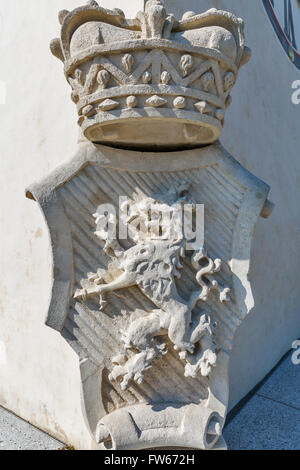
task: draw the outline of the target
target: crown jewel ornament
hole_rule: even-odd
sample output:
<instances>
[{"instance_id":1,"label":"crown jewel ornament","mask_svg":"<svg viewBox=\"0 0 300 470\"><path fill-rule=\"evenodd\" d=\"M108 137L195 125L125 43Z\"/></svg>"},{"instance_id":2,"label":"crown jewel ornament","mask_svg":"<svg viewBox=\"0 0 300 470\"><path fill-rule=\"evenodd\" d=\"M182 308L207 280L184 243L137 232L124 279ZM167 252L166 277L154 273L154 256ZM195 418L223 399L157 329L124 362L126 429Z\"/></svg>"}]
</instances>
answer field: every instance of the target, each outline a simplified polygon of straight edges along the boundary
<instances>
[{"instance_id":1,"label":"crown jewel ornament","mask_svg":"<svg viewBox=\"0 0 300 470\"><path fill-rule=\"evenodd\" d=\"M61 38L51 42L51 51L64 62L66 77L72 88L72 98L78 109L79 123L85 138L81 139L77 154L67 163L27 190L27 196L39 203L49 227L53 256L53 291L46 324L60 332L79 356L82 384L83 410L92 439L91 448L129 450L163 447L203 449L226 449L222 433L228 406L230 357L236 331L255 304L248 275L251 244L255 225L260 215L267 218L273 208L267 199L270 188L243 168L218 142L238 70L251 56L244 44L243 22L232 14L213 9L199 15L188 11L180 21L167 13L161 1L151 0L131 21L118 9L106 10L93 1L71 12L60 11ZM189 222L190 230L171 230L172 222ZM195 246L196 228L203 229L199 241ZM125 236L118 230L125 225L130 228ZM162 223L168 213L168 231Z\"/></svg>"},{"instance_id":2,"label":"crown jewel ornament","mask_svg":"<svg viewBox=\"0 0 300 470\"><path fill-rule=\"evenodd\" d=\"M213 9L198 15L190 12L179 21L172 15L168 15L162 1L150 0L146 3L145 12L139 12L134 19L126 19L124 13L118 9L106 10L93 1L71 12L64 11L59 14L61 24L61 38L51 41L52 53L64 62L66 77L72 88L72 99L76 104L79 117L79 124L85 137L95 143L104 143L135 148L154 148L187 147L205 145L216 141L221 134L229 96L237 78L239 67L249 60L250 52L244 43L244 24L242 20L229 13ZM170 140L163 138L159 129L169 121L174 131ZM109 110L105 104L108 99L118 103ZM135 97L135 107L128 106L128 97ZM151 125L145 134L145 127L150 120ZM181 98L184 105L176 105ZM134 122L145 123L135 127Z\"/></svg>"}]
</instances>

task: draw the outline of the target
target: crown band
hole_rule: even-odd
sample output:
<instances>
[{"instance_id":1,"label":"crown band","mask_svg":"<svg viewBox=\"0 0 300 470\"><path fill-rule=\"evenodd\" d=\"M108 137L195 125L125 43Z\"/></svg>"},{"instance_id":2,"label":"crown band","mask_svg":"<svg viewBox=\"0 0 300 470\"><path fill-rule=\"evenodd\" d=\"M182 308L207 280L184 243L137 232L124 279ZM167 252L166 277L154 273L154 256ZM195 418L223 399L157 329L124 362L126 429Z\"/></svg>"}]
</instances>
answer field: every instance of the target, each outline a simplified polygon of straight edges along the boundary
<instances>
[{"instance_id":1,"label":"crown band","mask_svg":"<svg viewBox=\"0 0 300 470\"><path fill-rule=\"evenodd\" d=\"M238 72L238 68L234 61L224 54L216 49L211 49L198 46L190 46L177 43L165 39L161 40L153 39L139 39L141 40L119 42L94 46L87 49L74 56L65 62L65 73L67 76L71 74L77 66L79 66L85 62L92 61L95 57L112 53L124 53L124 50L128 51L153 49L162 50L173 50L183 54L186 53L199 55L207 59L213 59L219 61L222 66L227 67L237 74Z\"/></svg>"}]
</instances>

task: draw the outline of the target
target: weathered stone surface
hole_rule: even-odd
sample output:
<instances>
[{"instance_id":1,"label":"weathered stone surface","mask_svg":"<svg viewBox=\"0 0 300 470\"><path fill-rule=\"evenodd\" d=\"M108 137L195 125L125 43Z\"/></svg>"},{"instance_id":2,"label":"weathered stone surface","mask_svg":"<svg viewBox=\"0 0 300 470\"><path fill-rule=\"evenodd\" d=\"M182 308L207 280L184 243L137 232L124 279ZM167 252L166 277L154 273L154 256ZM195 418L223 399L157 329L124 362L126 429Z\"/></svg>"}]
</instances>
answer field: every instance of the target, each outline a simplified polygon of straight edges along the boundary
<instances>
[{"instance_id":1,"label":"weathered stone surface","mask_svg":"<svg viewBox=\"0 0 300 470\"><path fill-rule=\"evenodd\" d=\"M134 20L127 20L120 10L105 10L93 2L72 12L59 14L62 25L61 39L52 43L52 51L65 62L66 75L73 89L72 100L78 104L79 122L86 138L74 158L43 181L28 189L27 195L39 203L47 221L52 239L54 283L47 324L61 333L79 355L86 419L97 448L132 449L173 446L206 449L225 447L222 434L228 403L228 368L234 333L254 304L248 276L251 241L257 217L270 215L271 205L267 200L269 187L242 168L216 140L220 134L231 89L235 83L239 66L250 57L244 45L243 22L232 14L213 9L201 15L187 14L181 22L168 15L160 0L150 0ZM191 207L190 219L200 203L205 206L205 228L202 243L196 246L193 231L163 233L161 215L153 217L151 212L170 215L169 226L178 222L178 210L187 206ZM103 229L103 219L115 229L123 225L119 197L127 197L131 203L124 219L136 228L124 237ZM143 148L143 153L100 146L98 142L120 146ZM181 152L170 152L173 148L194 147L209 143L213 145ZM149 148L170 150L165 153L150 153Z\"/></svg>"},{"instance_id":2,"label":"weathered stone surface","mask_svg":"<svg viewBox=\"0 0 300 470\"><path fill-rule=\"evenodd\" d=\"M204 149L164 154L123 151L88 143L82 145L73 160L42 182L29 188L29 192L40 204L48 222L53 242L54 268L64 282L54 279L53 301L46 324L60 331L80 356L84 398L89 425L95 439L103 440L102 446L125 449L174 445L210 449L216 442L224 423L228 399L228 367L234 333L253 305L250 285L247 279L251 239L255 223L264 206L269 188L247 172L218 143ZM118 204L118 197L123 194L137 201L136 210L141 210L147 200L160 193L159 200L177 202L184 179L189 182L188 197L205 205L205 243L207 252L190 254L180 249L184 240L160 242L132 240L128 242L105 239L97 229L97 207L102 203ZM161 296L156 286L159 279L166 279L172 293ZM152 414L151 407L162 412L159 430ZM55 215L55 206L65 214L63 222ZM168 270L170 256L175 262L177 272ZM171 422L176 423L173 432L168 431ZM217 431L207 435L207 426ZM127 431L138 428L142 434ZM199 415L196 424L191 417ZM74 261L66 264L66 256Z\"/></svg>"},{"instance_id":3,"label":"weathered stone surface","mask_svg":"<svg viewBox=\"0 0 300 470\"><path fill-rule=\"evenodd\" d=\"M66 77L72 88L72 99L76 103L79 116L84 116L78 122L86 138L95 143L119 144L144 149L178 147L198 146L214 142L221 134L225 112L228 106L230 93L236 81L239 67L250 59L249 51L244 45L244 25L242 20L229 13L213 9L199 15L190 14L177 21L173 15L167 15L166 10L160 1L153 0L146 3L145 12L139 12L134 20L126 19L124 13L119 10L107 10L92 2L67 14L59 15L62 22L61 37L51 42L51 52L64 62ZM174 126L174 133L159 133L160 125ZM197 112L198 102L206 104L207 112ZM129 96L136 96L136 106L127 106ZM184 105L173 105L176 96L185 101ZM86 113L87 105L97 107L97 112ZM186 127L196 127L191 137ZM108 100L115 101L115 106L106 105ZM150 140L145 139L144 125ZM133 124L138 120L142 123L138 127Z\"/></svg>"}]
</instances>

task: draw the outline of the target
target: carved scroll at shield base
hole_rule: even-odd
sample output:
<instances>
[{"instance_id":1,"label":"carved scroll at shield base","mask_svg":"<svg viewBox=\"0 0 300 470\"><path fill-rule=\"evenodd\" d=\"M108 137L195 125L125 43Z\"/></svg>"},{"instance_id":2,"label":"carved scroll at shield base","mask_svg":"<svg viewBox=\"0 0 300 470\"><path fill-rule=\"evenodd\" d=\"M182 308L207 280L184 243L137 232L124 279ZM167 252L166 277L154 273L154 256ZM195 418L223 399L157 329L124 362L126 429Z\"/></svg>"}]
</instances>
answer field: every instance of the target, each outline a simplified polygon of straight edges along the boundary
<instances>
[{"instance_id":1,"label":"carved scroll at shield base","mask_svg":"<svg viewBox=\"0 0 300 470\"><path fill-rule=\"evenodd\" d=\"M115 149L87 143L82 145L73 160L44 181L31 187L26 194L39 202L49 226L53 247L55 280L47 324L60 332L79 355L86 420L94 440L94 448L131 449L162 447L185 447L201 449L224 448L222 433L228 401L228 373L230 354L236 329L254 305L248 278L250 249L255 223L264 210L269 188L241 167L218 143L202 149L171 153L142 153ZM139 232L127 240L112 239L99 229L99 207L109 204L117 209L120 195L132 201L129 220L148 214L148 203L167 206L175 218L177 207L184 203L205 205L205 246L195 250L186 249L187 238L176 235L166 240L153 240Z\"/></svg>"}]
</instances>

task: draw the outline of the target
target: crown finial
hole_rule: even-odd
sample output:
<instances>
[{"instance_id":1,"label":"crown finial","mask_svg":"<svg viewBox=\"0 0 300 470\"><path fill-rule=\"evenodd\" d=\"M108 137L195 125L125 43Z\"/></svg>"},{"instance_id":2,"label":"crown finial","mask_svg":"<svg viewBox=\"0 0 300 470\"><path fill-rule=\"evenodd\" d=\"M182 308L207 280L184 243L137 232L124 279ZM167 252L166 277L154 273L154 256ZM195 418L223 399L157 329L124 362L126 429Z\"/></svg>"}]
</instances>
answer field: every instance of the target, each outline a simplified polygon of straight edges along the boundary
<instances>
[{"instance_id":1,"label":"crown finial","mask_svg":"<svg viewBox=\"0 0 300 470\"><path fill-rule=\"evenodd\" d=\"M92 7L99 8L99 5L97 1L95 0L88 0L87 5L91 6Z\"/></svg>"},{"instance_id":2,"label":"crown finial","mask_svg":"<svg viewBox=\"0 0 300 470\"><path fill-rule=\"evenodd\" d=\"M165 8L163 3L159 0L147 0L145 7L145 18L147 30L147 37L158 38L162 38L163 34L163 31L165 24L167 16Z\"/></svg>"}]
</instances>

